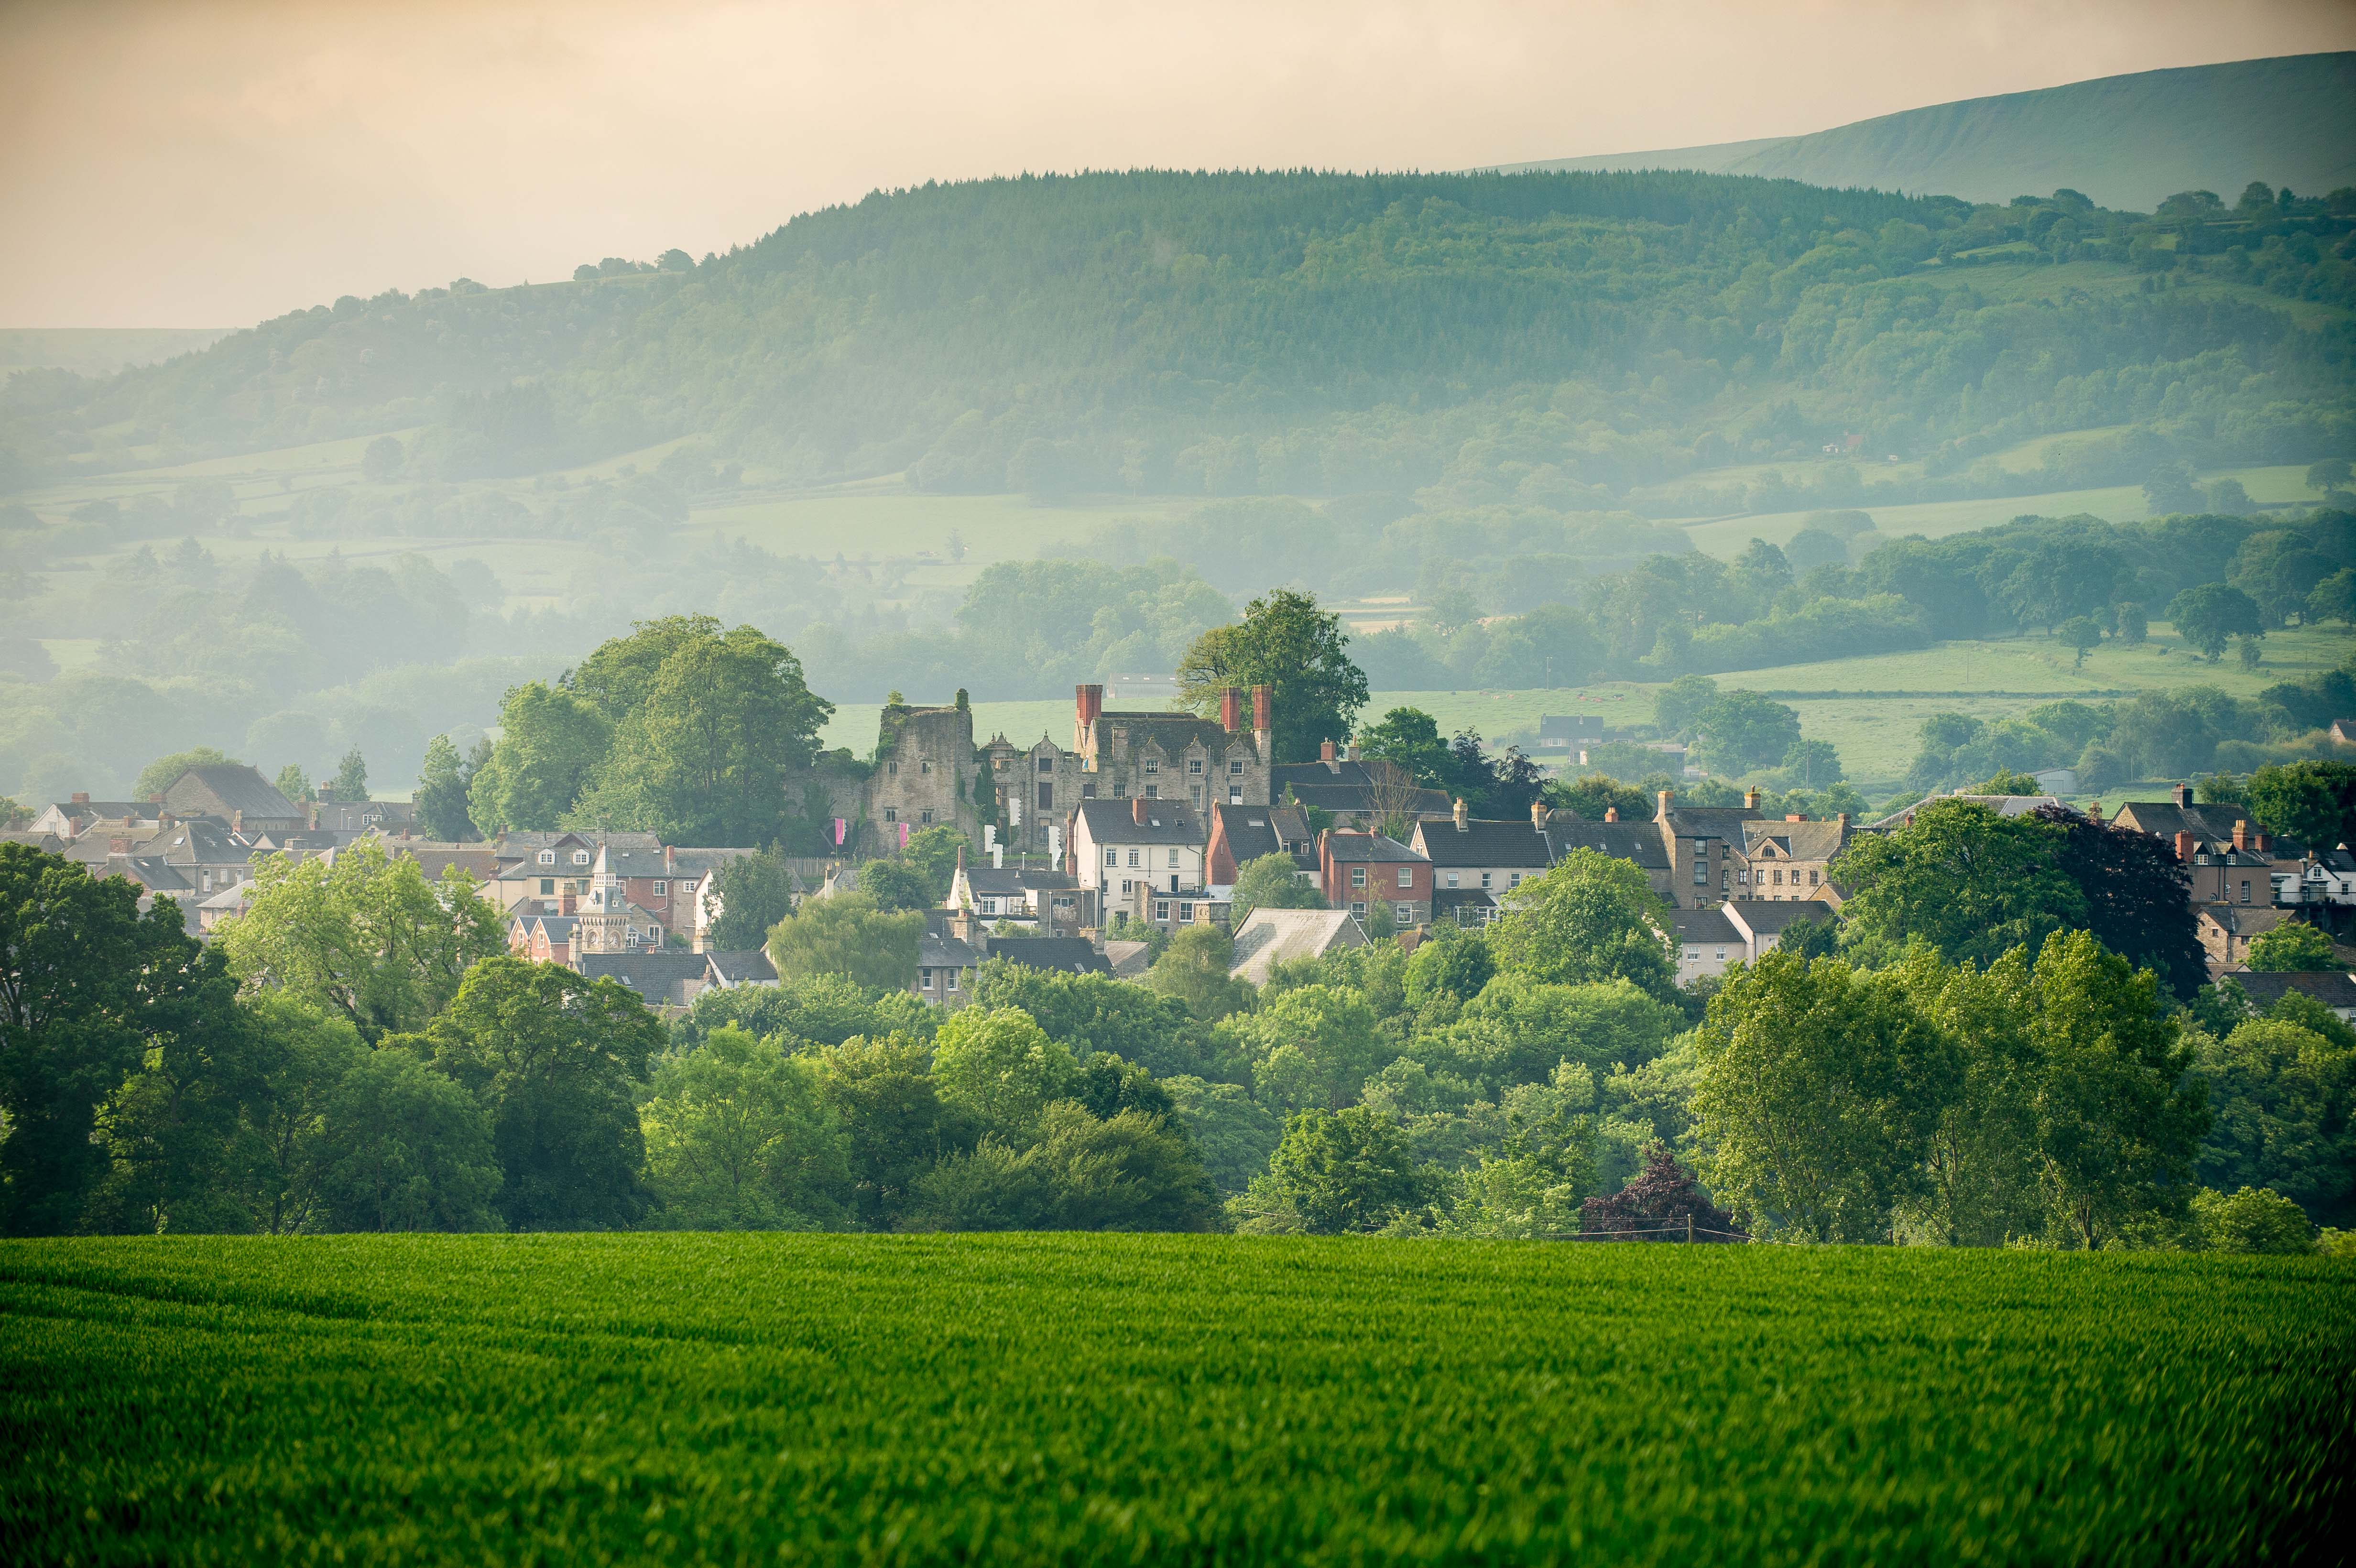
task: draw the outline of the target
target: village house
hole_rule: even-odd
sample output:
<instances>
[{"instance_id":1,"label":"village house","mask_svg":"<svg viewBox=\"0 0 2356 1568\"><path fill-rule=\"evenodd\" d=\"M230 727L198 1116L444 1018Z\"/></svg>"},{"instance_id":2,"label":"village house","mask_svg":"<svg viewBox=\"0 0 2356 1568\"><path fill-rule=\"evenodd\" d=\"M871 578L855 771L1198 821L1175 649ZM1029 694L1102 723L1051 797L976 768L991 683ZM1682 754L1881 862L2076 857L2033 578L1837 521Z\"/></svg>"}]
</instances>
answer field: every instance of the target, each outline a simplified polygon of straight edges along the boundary
<instances>
[{"instance_id":1,"label":"village house","mask_svg":"<svg viewBox=\"0 0 2356 1568\"><path fill-rule=\"evenodd\" d=\"M414 803L371 800L342 801L325 791L306 806L308 831L357 835L376 831L393 835L414 827L416 821Z\"/></svg>"},{"instance_id":2,"label":"village house","mask_svg":"<svg viewBox=\"0 0 2356 1568\"><path fill-rule=\"evenodd\" d=\"M92 801L88 792L76 792L65 802L50 803L34 816L24 831L50 835L66 841L76 840L94 829L103 828L108 836L145 837L159 827L159 804L155 802Z\"/></svg>"},{"instance_id":3,"label":"village house","mask_svg":"<svg viewBox=\"0 0 2356 1568\"><path fill-rule=\"evenodd\" d=\"M2248 821L2245 806L2195 804L2190 785L2179 784L2166 802L2131 802L2120 805L2113 825L2146 833L2170 844L2189 872L2193 904L2263 907L2274 903L2282 878L2304 879L2307 855L2302 847L2276 840L2261 827Z\"/></svg>"},{"instance_id":4,"label":"village house","mask_svg":"<svg viewBox=\"0 0 2356 1568\"><path fill-rule=\"evenodd\" d=\"M1076 936L995 936L980 927L976 917L966 912L930 912L919 944L917 973L911 989L920 998L955 1011L970 1004L976 975L982 965L994 958L1048 972L1112 976L1111 965L1087 938Z\"/></svg>"},{"instance_id":5,"label":"village house","mask_svg":"<svg viewBox=\"0 0 2356 1568\"><path fill-rule=\"evenodd\" d=\"M1434 867L1427 855L1380 834L1330 829L1319 837L1320 884L1327 902L1333 910L1346 910L1355 919L1365 919L1374 905L1386 905L1396 926L1405 928L1427 923L1430 917Z\"/></svg>"},{"instance_id":6,"label":"village house","mask_svg":"<svg viewBox=\"0 0 2356 1568\"><path fill-rule=\"evenodd\" d=\"M1845 812L1833 820L1815 821L1793 814L1779 821L1744 819L1740 825L1740 837L1735 866L1735 898L1769 901L1810 901L1837 904L1842 901L1829 876L1831 862L1847 846L1852 835L1849 816ZM1746 799L1755 805L1755 790Z\"/></svg>"},{"instance_id":7,"label":"village house","mask_svg":"<svg viewBox=\"0 0 2356 1568\"><path fill-rule=\"evenodd\" d=\"M1271 854L1284 854L1292 861L1296 876L1315 886L1320 875L1315 841L1300 812L1279 805L1235 805L1220 804L1210 808L1205 852L1205 883L1215 893L1230 891L1242 867Z\"/></svg>"},{"instance_id":8,"label":"village house","mask_svg":"<svg viewBox=\"0 0 2356 1568\"><path fill-rule=\"evenodd\" d=\"M1673 864L1658 825L1651 820L1622 821L1615 807L1609 807L1602 822L1591 822L1564 809L1548 812L1544 830L1552 859L1557 864L1574 850L1586 850L1629 862L1644 871L1654 892L1674 904Z\"/></svg>"},{"instance_id":9,"label":"village house","mask_svg":"<svg viewBox=\"0 0 2356 1568\"><path fill-rule=\"evenodd\" d=\"M1677 980L1681 985L1721 975L1730 965L1748 958L1748 940L1721 910L1715 908L1677 908L1671 911L1672 933L1678 949Z\"/></svg>"},{"instance_id":10,"label":"village house","mask_svg":"<svg viewBox=\"0 0 2356 1568\"><path fill-rule=\"evenodd\" d=\"M1545 874L1554 859L1545 829L1546 807L1535 803L1529 820L1473 819L1461 798L1445 819L1418 821L1408 845L1429 862L1433 878L1431 898L1435 911L1446 904L1460 922L1494 919L1498 901L1524 881Z\"/></svg>"},{"instance_id":11,"label":"village house","mask_svg":"<svg viewBox=\"0 0 2356 1568\"><path fill-rule=\"evenodd\" d=\"M1655 824L1670 863L1670 896L1677 908L1703 908L1736 896L1735 873L1742 862L1746 824L1762 819L1756 791L1749 792L1741 807L1676 806L1671 790L1658 793Z\"/></svg>"},{"instance_id":12,"label":"village house","mask_svg":"<svg viewBox=\"0 0 2356 1568\"><path fill-rule=\"evenodd\" d=\"M1188 803L1140 796L1123 800L1083 800L1074 815L1067 868L1078 884L1094 890L1105 910L1130 907L1139 886L1169 895L1203 889L1205 837L1200 815Z\"/></svg>"},{"instance_id":13,"label":"village house","mask_svg":"<svg viewBox=\"0 0 2356 1568\"><path fill-rule=\"evenodd\" d=\"M1005 921L1048 936L1068 934L1097 926L1100 918L1096 890L1085 887L1071 874L1051 865L1032 863L1020 858L1012 867L1005 866L1002 850L993 850L990 865L969 865L962 849L944 902L945 909L969 911L986 924Z\"/></svg>"},{"instance_id":14,"label":"village house","mask_svg":"<svg viewBox=\"0 0 2356 1568\"><path fill-rule=\"evenodd\" d=\"M1272 800L1296 808L1325 811L1338 827L1374 827L1447 816L1451 806L1446 792L1419 785L1407 769L1387 759L1362 760L1354 742L1343 747L1329 740L1321 743L1318 762L1278 764L1271 772Z\"/></svg>"},{"instance_id":15,"label":"village house","mask_svg":"<svg viewBox=\"0 0 2356 1568\"><path fill-rule=\"evenodd\" d=\"M2294 992L2313 997L2344 1021L2356 1025L2356 977L2342 970L2298 972L2260 972L2244 970L2233 974L2232 980L2257 1008L2268 1010Z\"/></svg>"},{"instance_id":16,"label":"village house","mask_svg":"<svg viewBox=\"0 0 2356 1568\"><path fill-rule=\"evenodd\" d=\"M253 767L241 764L206 764L186 770L164 793L160 805L177 818L215 817L241 835L300 832L309 826L307 813L283 795Z\"/></svg>"},{"instance_id":17,"label":"village house","mask_svg":"<svg viewBox=\"0 0 2356 1568\"><path fill-rule=\"evenodd\" d=\"M1222 692L1220 718L1215 721L1182 711L1126 711L1104 709L1101 685L1081 685L1076 689L1075 752L1080 776L1081 799L1137 798L1182 802L1200 813L1212 804L1268 805L1270 771L1273 765L1272 690L1263 685L1250 690L1250 728L1247 730L1244 689L1231 687Z\"/></svg>"},{"instance_id":18,"label":"village house","mask_svg":"<svg viewBox=\"0 0 2356 1568\"><path fill-rule=\"evenodd\" d=\"M2323 852L2310 848L2306 856L2291 869L2273 872L2276 902L2286 905L2356 906L2356 855L2344 846Z\"/></svg>"}]
</instances>

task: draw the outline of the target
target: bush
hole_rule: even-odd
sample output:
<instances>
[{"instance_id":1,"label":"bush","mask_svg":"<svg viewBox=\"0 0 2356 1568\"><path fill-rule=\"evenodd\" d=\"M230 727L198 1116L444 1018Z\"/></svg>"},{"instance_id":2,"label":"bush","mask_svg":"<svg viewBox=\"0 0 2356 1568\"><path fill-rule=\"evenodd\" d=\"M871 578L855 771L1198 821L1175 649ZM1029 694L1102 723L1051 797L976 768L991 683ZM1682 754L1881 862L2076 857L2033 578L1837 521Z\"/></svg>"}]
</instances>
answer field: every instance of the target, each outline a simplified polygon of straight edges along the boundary
<instances>
[{"instance_id":1,"label":"bush","mask_svg":"<svg viewBox=\"0 0 2356 1568\"><path fill-rule=\"evenodd\" d=\"M2210 1251L2275 1255L2305 1255L2316 1251L2315 1233L2304 1211L2289 1200L2268 1189L2245 1187L2230 1195L2202 1188L2191 1199L2192 1219L2201 1245Z\"/></svg>"}]
</instances>

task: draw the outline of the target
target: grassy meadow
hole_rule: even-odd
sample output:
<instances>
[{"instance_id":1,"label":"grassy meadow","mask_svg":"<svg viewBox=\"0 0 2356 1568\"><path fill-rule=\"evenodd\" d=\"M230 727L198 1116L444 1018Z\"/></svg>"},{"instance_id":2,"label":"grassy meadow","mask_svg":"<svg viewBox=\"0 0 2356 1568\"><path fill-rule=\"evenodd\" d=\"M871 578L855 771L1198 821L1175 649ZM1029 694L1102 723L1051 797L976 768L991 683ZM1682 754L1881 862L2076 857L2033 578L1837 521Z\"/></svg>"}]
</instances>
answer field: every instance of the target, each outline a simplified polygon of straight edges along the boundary
<instances>
[{"instance_id":1,"label":"grassy meadow","mask_svg":"<svg viewBox=\"0 0 2356 1568\"><path fill-rule=\"evenodd\" d=\"M2321 1552L2356 1473L2344 1392L2356 1375L2356 1272L2325 1259L1056 1234L872 1237L742 1234L79 1240L0 1243L0 1397L13 1459L0 1469L0 1530L17 1562L2296 1562Z\"/></svg>"}]
</instances>

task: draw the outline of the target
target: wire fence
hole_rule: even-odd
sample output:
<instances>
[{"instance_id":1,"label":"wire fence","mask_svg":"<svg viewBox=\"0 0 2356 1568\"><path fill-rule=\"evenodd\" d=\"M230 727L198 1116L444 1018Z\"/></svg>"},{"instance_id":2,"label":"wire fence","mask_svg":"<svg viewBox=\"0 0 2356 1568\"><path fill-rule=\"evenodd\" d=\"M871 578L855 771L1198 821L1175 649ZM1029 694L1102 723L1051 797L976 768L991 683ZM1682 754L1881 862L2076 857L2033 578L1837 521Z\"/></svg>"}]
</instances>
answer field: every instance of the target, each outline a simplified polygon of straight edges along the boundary
<instances>
[{"instance_id":1,"label":"wire fence","mask_svg":"<svg viewBox=\"0 0 2356 1568\"><path fill-rule=\"evenodd\" d=\"M1698 1226L1688 1222L1623 1230L1551 1233L1542 1239L1585 1243L1663 1241L1676 1243L1708 1243L1713 1244L1729 1242L1748 1243L1755 1238L1745 1232Z\"/></svg>"}]
</instances>

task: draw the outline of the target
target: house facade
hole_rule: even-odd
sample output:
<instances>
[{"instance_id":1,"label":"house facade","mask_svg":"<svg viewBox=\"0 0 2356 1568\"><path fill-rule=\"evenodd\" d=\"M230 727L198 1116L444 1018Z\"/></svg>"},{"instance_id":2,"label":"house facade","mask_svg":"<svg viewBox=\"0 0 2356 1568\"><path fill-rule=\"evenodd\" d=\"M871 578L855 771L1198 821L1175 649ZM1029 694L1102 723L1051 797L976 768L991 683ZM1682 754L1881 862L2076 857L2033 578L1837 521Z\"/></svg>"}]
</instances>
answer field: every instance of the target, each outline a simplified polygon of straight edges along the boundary
<instances>
[{"instance_id":1,"label":"house facade","mask_svg":"<svg viewBox=\"0 0 2356 1568\"><path fill-rule=\"evenodd\" d=\"M1428 856L1378 833L1330 829L1318 837L1321 889L1331 909L1346 912L1355 919L1365 920L1376 906L1387 907L1395 924L1405 927L1426 923L1430 917L1434 867Z\"/></svg>"}]
</instances>

